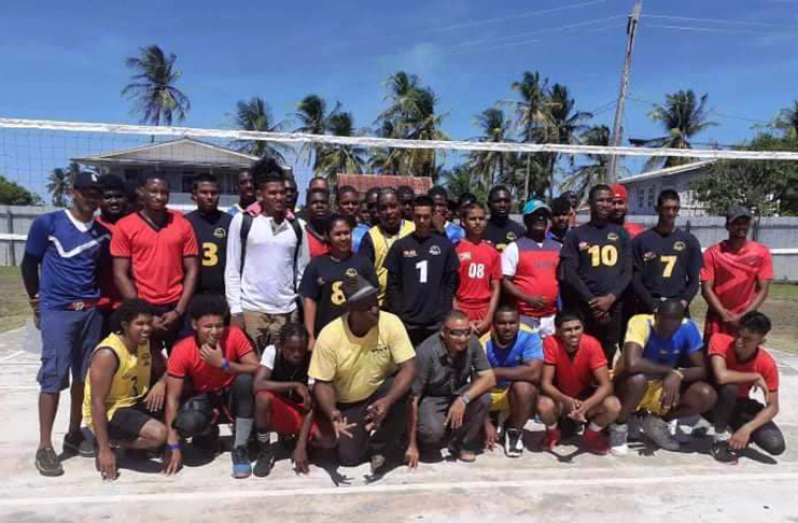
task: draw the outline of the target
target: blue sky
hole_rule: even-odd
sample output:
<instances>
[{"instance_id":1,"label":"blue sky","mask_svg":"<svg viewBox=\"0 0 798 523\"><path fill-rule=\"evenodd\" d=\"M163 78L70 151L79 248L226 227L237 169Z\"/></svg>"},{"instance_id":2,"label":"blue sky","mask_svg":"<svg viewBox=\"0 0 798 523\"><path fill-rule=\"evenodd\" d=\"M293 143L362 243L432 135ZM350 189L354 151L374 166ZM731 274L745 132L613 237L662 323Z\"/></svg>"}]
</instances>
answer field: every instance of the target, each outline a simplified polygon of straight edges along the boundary
<instances>
[{"instance_id":1,"label":"blue sky","mask_svg":"<svg viewBox=\"0 0 798 523\"><path fill-rule=\"evenodd\" d=\"M625 39L625 15L632 8L633 0L551 0L488 2L441 0L383 2L346 0L338 2L166 1L141 0L134 2L80 1L72 2L5 0L0 11L0 117L136 123L130 103L118 94L131 75L123 60L153 42L178 55L178 67L184 74L178 85L192 100L193 108L184 124L199 127L226 127L236 102L256 95L265 98L278 118L290 114L301 97L314 92L354 113L357 127L369 127L384 105L382 81L399 69L416 74L440 96L440 109L450 113L443 126L454 140L477 136L472 117L499 100L514 98L509 85L528 69L570 87L580 110L604 108L616 98ZM634 98L660 103L666 94L685 88L708 94L713 119L720 124L695 141L733 144L750 137L753 120L767 121L798 97L798 0L647 0L637 43L630 92ZM649 103L631 101L626 108L626 136L647 138L661 135L647 115ZM8 131L0 131L0 153L18 155ZM597 115L593 122L612 124L612 107ZM38 180L21 180L36 186Z\"/></svg>"}]
</instances>

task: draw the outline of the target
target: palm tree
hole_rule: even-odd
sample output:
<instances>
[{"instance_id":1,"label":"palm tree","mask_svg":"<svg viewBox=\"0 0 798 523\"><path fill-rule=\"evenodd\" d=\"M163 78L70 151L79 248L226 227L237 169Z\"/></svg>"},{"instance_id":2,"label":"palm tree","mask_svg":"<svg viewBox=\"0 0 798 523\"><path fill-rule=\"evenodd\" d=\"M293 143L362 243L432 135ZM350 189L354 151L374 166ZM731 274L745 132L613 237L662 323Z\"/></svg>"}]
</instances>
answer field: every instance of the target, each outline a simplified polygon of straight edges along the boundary
<instances>
[{"instance_id":1,"label":"palm tree","mask_svg":"<svg viewBox=\"0 0 798 523\"><path fill-rule=\"evenodd\" d=\"M439 99L430 88L424 88L418 91L418 111L410 121L411 129L407 138L424 141L438 141L449 140L449 136L441 129L443 121L448 114L436 114L435 108ZM425 176L435 178L438 171L436 164L437 158L437 151L433 149L418 149L410 151L408 171L418 176ZM443 161L446 155L442 154Z\"/></svg>"},{"instance_id":2,"label":"palm tree","mask_svg":"<svg viewBox=\"0 0 798 523\"><path fill-rule=\"evenodd\" d=\"M233 117L234 125L241 130L261 132L280 132L284 126L284 122L276 122L269 106L261 97L254 97L247 101L239 101L236 105L236 111ZM271 142L260 140L236 140L233 145L239 152L260 157L266 156L271 157L281 163L285 163L284 154L292 149L288 146L277 142Z\"/></svg>"},{"instance_id":3,"label":"palm tree","mask_svg":"<svg viewBox=\"0 0 798 523\"><path fill-rule=\"evenodd\" d=\"M417 76L400 71L390 77L385 83L388 92L384 99L390 102L389 107L380 114L375 123L380 125L379 135L392 138L415 140L449 140L448 136L441 129L442 122L448 114L436 114L436 106L439 101L433 90L428 87L421 87ZM372 161L391 167L392 171L421 176L434 176L439 170L437 166L437 153L433 150L415 150L399 149L377 152Z\"/></svg>"},{"instance_id":4,"label":"palm tree","mask_svg":"<svg viewBox=\"0 0 798 523\"><path fill-rule=\"evenodd\" d=\"M511 89L517 93L522 100L509 102L515 107L516 119L516 127L520 130L522 142L534 143L542 138L547 142L552 120L549 104L547 100L548 84L547 78L542 80L538 72L532 73L528 71L523 74L522 80L511 83ZM529 189L529 179L532 173L532 155L527 153L526 158L527 167L526 180L524 184L524 200L528 199Z\"/></svg>"},{"instance_id":5,"label":"palm tree","mask_svg":"<svg viewBox=\"0 0 798 523\"><path fill-rule=\"evenodd\" d=\"M593 117L590 112L576 111L575 102L566 86L556 83L552 87L548 97L550 121L550 127L541 138L542 143L573 144L578 141L578 134L586 130L585 121ZM555 183L555 168L560 155L555 153L546 154L545 162L548 174L550 196L552 199ZM569 159L570 166L574 165L574 156L570 154Z\"/></svg>"},{"instance_id":6,"label":"palm tree","mask_svg":"<svg viewBox=\"0 0 798 523\"><path fill-rule=\"evenodd\" d=\"M480 142L500 143L513 141L510 137L512 122L507 118L502 110L497 108L490 108L475 116L473 124L483 132L476 140ZM505 174L506 154L489 151L474 151L469 156L469 162L473 170L481 175L485 184L492 186L496 184L498 180L503 180Z\"/></svg>"},{"instance_id":7,"label":"palm tree","mask_svg":"<svg viewBox=\"0 0 798 523\"><path fill-rule=\"evenodd\" d=\"M327 177L333 183L339 173L358 174L362 173L364 162L363 157L364 151L360 148L344 145L327 146L321 153L317 160L318 169L315 174ZM327 129L333 136L355 136L353 113L344 112L334 114L327 118Z\"/></svg>"},{"instance_id":8,"label":"palm tree","mask_svg":"<svg viewBox=\"0 0 798 523\"><path fill-rule=\"evenodd\" d=\"M398 175L402 167L402 161L403 157L401 149L383 148L373 148L367 161L368 168L372 171L381 174L385 174ZM377 130L376 135L383 138L392 138L395 134L393 123L389 120L383 120L381 127Z\"/></svg>"},{"instance_id":9,"label":"palm tree","mask_svg":"<svg viewBox=\"0 0 798 523\"><path fill-rule=\"evenodd\" d=\"M325 134L328 127L328 119L340 111L341 104L337 102L333 110L328 113L326 101L317 95L312 94L305 97L297 106L297 111L294 115L299 119L300 125L295 131L300 133L321 135ZM314 172L318 170L319 161L324 149L323 144L314 144L316 145L304 144L300 152L300 156L305 155L309 166L312 150L314 158Z\"/></svg>"},{"instance_id":10,"label":"palm tree","mask_svg":"<svg viewBox=\"0 0 798 523\"><path fill-rule=\"evenodd\" d=\"M786 108L781 110L774 124L775 127L784 131L787 136L798 137L798 100L795 100L792 108Z\"/></svg>"},{"instance_id":11,"label":"palm tree","mask_svg":"<svg viewBox=\"0 0 798 523\"><path fill-rule=\"evenodd\" d=\"M605 155L590 154L586 155L592 162L578 166L564 182L562 186L563 189L572 190L578 195L580 201L584 200L588 191L591 186L602 183L608 183L608 173L609 157ZM605 124L586 128L579 136L579 143L583 145L598 146L609 146L611 130Z\"/></svg>"},{"instance_id":12,"label":"palm tree","mask_svg":"<svg viewBox=\"0 0 798 523\"><path fill-rule=\"evenodd\" d=\"M445 185L449 193L450 197L457 198L466 193L473 193L479 197L481 193L485 192L478 175L466 164L462 164L454 167L450 170L446 170L442 172L442 177Z\"/></svg>"},{"instance_id":13,"label":"palm tree","mask_svg":"<svg viewBox=\"0 0 798 523\"><path fill-rule=\"evenodd\" d=\"M53 169L48 178L48 183L46 187L51 196L52 205L59 207L66 207L68 204L68 196L72 186L72 183L77 174L81 170L79 165L75 162L71 162L66 169L58 168Z\"/></svg>"},{"instance_id":14,"label":"palm tree","mask_svg":"<svg viewBox=\"0 0 798 523\"><path fill-rule=\"evenodd\" d=\"M666 96L666 105L657 105L649 114L653 121L658 122L667 134L662 137L636 142L648 147L684 149L692 148L691 139L705 130L718 124L709 120L706 107L708 94L704 94L698 102L695 94L691 89ZM688 158L662 157L652 157L645 165L645 170L651 170L660 165L665 168L689 162Z\"/></svg>"},{"instance_id":15,"label":"palm tree","mask_svg":"<svg viewBox=\"0 0 798 523\"><path fill-rule=\"evenodd\" d=\"M134 111L141 114L140 123L145 124L149 123L156 126L162 123L168 126L172 125L174 118L179 122L183 121L191 106L189 98L179 89L174 85L180 78L182 73L173 67L177 58L175 54L171 54L167 57L162 49L156 45L140 48L140 56L127 58L126 66L136 71L131 82L122 89L121 95L137 101Z\"/></svg>"}]
</instances>

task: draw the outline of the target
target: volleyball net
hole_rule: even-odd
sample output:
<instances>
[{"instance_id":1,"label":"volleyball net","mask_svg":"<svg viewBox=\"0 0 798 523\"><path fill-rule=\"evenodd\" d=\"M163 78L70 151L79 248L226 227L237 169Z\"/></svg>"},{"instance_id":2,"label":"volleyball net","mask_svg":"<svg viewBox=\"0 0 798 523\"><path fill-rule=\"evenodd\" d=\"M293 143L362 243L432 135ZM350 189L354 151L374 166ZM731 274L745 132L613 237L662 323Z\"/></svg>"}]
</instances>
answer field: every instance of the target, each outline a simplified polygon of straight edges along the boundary
<instances>
[{"instance_id":1,"label":"volleyball net","mask_svg":"<svg viewBox=\"0 0 798 523\"><path fill-rule=\"evenodd\" d=\"M134 179L147 169L169 173L173 193L189 195L193 177L204 172L216 173L223 193L230 198L235 197L234 174L247 167L263 154L279 154L281 163L291 168L301 189L313 175L361 174L433 176L436 183L458 188L454 192L469 188L483 190L496 183L510 184L520 197L545 191L553 180L556 193L573 182L582 167L600 166L613 154L628 168L618 170L619 182L626 175L639 173L640 167L650 157L679 158L681 162L709 160L798 161L798 152L737 149L677 149L638 147L610 147L549 143L506 143L450 140L411 140L383 138L374 136L344 136L259 132L234 129L214 129L0 118L0 176L29 190L47 203L53 202L68 185L70 174L76 170L93 170L101 174L114 173L125 179Z\"/></svg>"}]
</instances>

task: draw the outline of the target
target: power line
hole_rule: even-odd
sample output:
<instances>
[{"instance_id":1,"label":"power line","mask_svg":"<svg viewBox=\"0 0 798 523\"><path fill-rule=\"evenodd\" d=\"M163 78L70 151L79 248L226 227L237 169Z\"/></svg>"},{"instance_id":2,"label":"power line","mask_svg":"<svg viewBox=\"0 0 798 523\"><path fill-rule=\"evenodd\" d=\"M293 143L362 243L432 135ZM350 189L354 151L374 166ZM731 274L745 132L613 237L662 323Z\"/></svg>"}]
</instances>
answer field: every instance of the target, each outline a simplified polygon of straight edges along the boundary
<instances>
[{"instance_id":1,"label":"power line","mask_svg":"<svg viewBox=\"0 0 798 523\"><path fill-rule=\"evenodd\" d=\"M627 18L627 14L622 14L615 16L600 18L552 28L513 34L498 38L492 38L465 42L448 47L452 49L458 48L476 46L482 44L491 44L509 41L518 38L548 33L552 33L599 23L622 18Z\"/></svg>"},{"instance_id":2,"label":"power line","mask_svg":"<svg viewBox=\"0 0 798 523\"><path fill-rule=\"evenodd\" d=\"M771 27L777 27L798 29L797 27L788 25L763 22L747 21L727 19L700 18L669 15L643 14L642 18L648 18L685 21L698 22L705 22L722 24L762 26Z\"/></svg>"},{"instance_id":3,"label":"power line","mask_svg":"<svg viewBox=\"0 0 798 523\"><path fill-rule=\"evenodd\" d=\"M798 36L798 32L792 33L765 31L742 29L736 29L716 28L689 26L668 25L656 24L646 24L646 28L657 28L687 31L733 34L745 34L771 36L781 36L796 37Z\"/></svg>"},{"instance_id":4,"label":"power line","mask_svg":"<svg viewBox=\"0 0 798 523\"><path fill-rule=\"evenodd\" d=\"M720 117L740 120L763 124L770 124L770 122L764 120L756 119L744 116L731 114L710 109L708 114L713 114ZM631 101L655 107L661 106L662 104L648 100L642 99L631 95L627 98Z\"/></svg>"},{"instance_id":5,"label":"power line","mask_svg":"<svg viewBox=\"0 0 798 523\"><path fill-rule=\"evenodd\" d=\"M592 0L590 1L548 9L536 11L525 12L513 15L472 21L454 24L446 27L436 28L426 30L425 33L444 32L463 28L487 25L493 23L516 20L522 18L541 15L593 5L597 4L606 3L606 0Z\"/></svg>"}]
</instances>

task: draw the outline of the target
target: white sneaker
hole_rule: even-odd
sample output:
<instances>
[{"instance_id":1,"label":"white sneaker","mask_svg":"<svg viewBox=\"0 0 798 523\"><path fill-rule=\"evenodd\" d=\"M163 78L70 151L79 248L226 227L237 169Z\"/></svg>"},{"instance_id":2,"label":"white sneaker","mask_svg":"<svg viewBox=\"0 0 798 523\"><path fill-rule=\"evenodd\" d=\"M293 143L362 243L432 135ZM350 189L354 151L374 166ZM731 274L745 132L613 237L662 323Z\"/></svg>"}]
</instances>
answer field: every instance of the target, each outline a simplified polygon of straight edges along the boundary
<instances>
[{"instance_id":1,"label":"white sneaker","mask_svg":"<svg viewBox=\"0 0 798 523\"><path fill-rule=\"evenodd\" d=\"M523 438L523 430L509 428L506 430L505 445L505 452L506 456L514 458L520 457L523 453L524 449Z\"/></svg>"},{"instance_id":2,"label":"white sneaker","mask_svg":"<svg viewBox=\"0 0 798 523\"><path fill-rule=\"evenodd\" d=\"M625 456L628 454L629 450L627 443L629 432L629 428L628 424L616 424L612 423L610 427L609 435L610 449L611 454L617 456Z\"/></svg>"}]
</instances>

